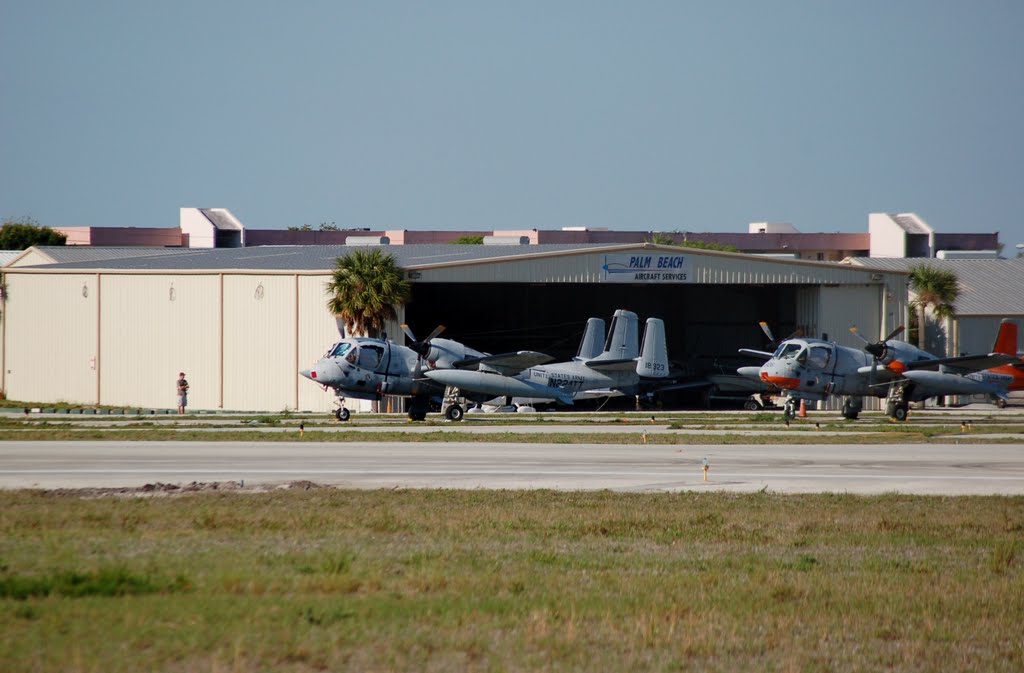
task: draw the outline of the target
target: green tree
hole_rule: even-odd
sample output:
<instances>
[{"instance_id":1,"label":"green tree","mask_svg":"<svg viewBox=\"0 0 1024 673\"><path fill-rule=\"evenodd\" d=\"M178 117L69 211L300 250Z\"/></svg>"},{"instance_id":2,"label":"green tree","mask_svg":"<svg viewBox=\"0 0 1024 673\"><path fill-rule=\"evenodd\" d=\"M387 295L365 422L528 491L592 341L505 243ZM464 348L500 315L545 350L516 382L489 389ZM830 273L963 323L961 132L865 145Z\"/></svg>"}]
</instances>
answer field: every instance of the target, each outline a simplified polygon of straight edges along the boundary
<instances>
[{"instance_id":1,"label":"green tree","mask_svg":"<svg viewBox=\"0 0 1024 673\"><path fill-rule=\"evenodd\" d=\"M926 312L929 307L937 318L943 319L954 315L954 304L959 295L959 282L956 274L952 271L921 263L910 268L909 284L911 290L916 296L910 303L910 308L917 313L917 339L919 348L924 349L926 341L925 336Z\"/></svg>"},{"instance_id":2,"label":"green tree","mask_svg":"<svg viewBox=\"0 0 1024 673\"><path fill-rule=\"evenodd\" d=\"M465 235L459 237L451 242L454 244L463 244L482 245L484 236L480 235Z\"/></svg>"},{"instance_id":3,"label":"green tree","mask_svg":"<svg viewBox=\"0 0 1024 673\"><path fill-rule=\"evenodd\" d=\"M375 336L383 330L385 321L396 317L395 307L407 303L411 296L411 286L392 254L384 254L379 248L354 251L337 259L331 280L325 286L330 297L327 304L328 309L343 320L347 332L355 332Z\"/></svg>"},{"instance_id":4,"label":"green tree","mask_svg":"<svg viewBox=\"0 0 1024 673\"><path fill-rule=\"evenodd\" d=\"M679 245L670 233L662 232L653 232L650 237L645 240L645 242L657 245Z\"/></svg>"},{"instance_id":5,"label":"green tree","mask_svg":"<svg viewBox=\"0 0 1024 673\"><path fill-rule=\"evenodd\" d=\"M32 246L62 246L66 244L66 235L55 231L48 227L42 226L31 218L24 218L20 220L7 219L0 228L0 250L24 250Z\"/></svg>"}]
</instances>

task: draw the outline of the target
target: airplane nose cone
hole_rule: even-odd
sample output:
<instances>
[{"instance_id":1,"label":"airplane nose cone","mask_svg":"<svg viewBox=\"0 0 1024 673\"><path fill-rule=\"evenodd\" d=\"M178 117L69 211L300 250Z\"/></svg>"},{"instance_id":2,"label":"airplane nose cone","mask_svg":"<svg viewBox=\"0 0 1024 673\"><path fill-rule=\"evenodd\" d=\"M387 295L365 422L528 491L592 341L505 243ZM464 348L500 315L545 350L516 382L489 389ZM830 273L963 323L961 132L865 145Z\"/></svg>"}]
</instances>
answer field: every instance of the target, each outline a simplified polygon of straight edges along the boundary
<instances>
[{"instance_id":1,"label":"airplane nose cone","mask_svg":"<svg viewBox=\"0 0 1024 673\"><path fill-rule=\"evenodd\" d=\"M304 370L300 370L299 374L321 385L335 386L341 383L344 377L343 373L339 366L334 362L328 359L324 359L317 362L312 368Z\"/></svg>"}]
</instances>

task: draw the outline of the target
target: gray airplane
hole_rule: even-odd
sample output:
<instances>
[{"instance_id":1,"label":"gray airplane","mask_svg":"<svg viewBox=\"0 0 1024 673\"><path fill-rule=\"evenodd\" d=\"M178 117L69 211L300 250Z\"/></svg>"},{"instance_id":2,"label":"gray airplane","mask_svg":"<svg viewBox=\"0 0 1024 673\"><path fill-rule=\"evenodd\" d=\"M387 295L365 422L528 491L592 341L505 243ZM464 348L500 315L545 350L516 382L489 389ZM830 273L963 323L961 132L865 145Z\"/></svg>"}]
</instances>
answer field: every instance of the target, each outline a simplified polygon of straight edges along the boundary
<instances>
[{"instance_id":1,"label":"gray airplane","mask_svg":"<svg viewBox=\"0 0 1024 673\"><path fill-rule=\"evenodd\" d=\"M407 416L420 422L425 419L431 398L443 395L445 386L424 376L427 372L456 367L476 368L483 367L499 368L505 366L521 368L552 360L549 356L529 351L492 355L475 350L453 340L436 338L445 329L441 325L420 342L406 325L402 329L412 342L406 347L385 338L343 338L335 344L311 368L298 372L303 376L335 392L338 406L334 414L339 421L347 421L351 414L344 404L346 398L378 401L389 395L408 397L413 399ZM461 420L461 407L448 416L453 420Z\"/></svg>"},{"instance_id":2,"label":"gray airplane","mask_svg":"<svg viewBox=\"0 0 1024 673\"><path fill-rule=\"evenodd\" d=\"M966 378L963 374L1001 365L1011 361L1012 357L997 353L941 358L894 338L904 331L902 325L879 342L871 343L851 327L851 331L866 344L864 350L841 346L826 339L792 338L784 340L774 352L740 349L742 353L763 358L766 362L761 367L742 367L737 373L769 383L784 391L786 398L784 414L793 418L799 400L819 401L833 395L845 396L841 415L855 420L862 409L864 396L887 398L886 411L894 419L905 420L910 403L941 395L985 393L1000 396L1006 393L989 383ZM770 332L762 322L762 327L771 338Z\"/></svg>"},{"instance_id":3,"label":"gray airplane","mask_svg":"<svg viewBox=\"0 0 1024 673\"><path fill-rule=\"evenodd\" d=\"M636 314L622 309L615 311L607 342L603 350L598 351L604 324L599 318L590 318L577 356L570 361L550 364L544 363L517 367L508 362L496 367L493 362L482 363L474 371L463 368L424 371L425 378L458 391L459 395L474 401L484 401L497 397L511 397L553 401L570 404L577 400L621 395L636 394L649 382L667 378L669 367L663 321L653 318L647 319L642 350L638 342L638 319ZM461 409L456 413L461 417Z\"/></svg>"}]
</instances>

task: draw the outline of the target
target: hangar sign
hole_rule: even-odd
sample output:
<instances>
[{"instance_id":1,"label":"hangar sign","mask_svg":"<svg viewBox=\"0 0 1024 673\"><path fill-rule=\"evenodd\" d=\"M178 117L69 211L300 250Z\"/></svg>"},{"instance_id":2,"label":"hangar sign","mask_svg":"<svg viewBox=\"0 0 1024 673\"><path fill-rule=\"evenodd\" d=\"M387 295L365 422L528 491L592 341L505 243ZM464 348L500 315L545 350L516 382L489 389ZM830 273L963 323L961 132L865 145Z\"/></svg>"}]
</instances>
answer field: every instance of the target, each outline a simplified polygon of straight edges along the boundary
<instances>
[{"instance_id":1,"label":"hangar sign","mask_svg":"<svg viewBox=\"0 0 1024 673\"><path fill-rule=\"evenodd\" d=\"M661 283L692 282L692 266L687 255L655 253L630 255L626 254L605 255L602 268L604 282L650 282Z\"/></svg>"}]
</instances>

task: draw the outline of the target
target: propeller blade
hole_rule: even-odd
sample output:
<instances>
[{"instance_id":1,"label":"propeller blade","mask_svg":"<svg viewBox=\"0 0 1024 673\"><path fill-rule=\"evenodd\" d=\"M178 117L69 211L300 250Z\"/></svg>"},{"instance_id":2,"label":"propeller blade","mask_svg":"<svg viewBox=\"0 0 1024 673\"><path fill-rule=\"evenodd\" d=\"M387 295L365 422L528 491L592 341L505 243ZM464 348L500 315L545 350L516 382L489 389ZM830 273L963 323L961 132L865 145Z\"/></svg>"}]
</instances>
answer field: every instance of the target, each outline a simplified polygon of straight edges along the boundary
<instances>
[{"instance_id":1,"label":"propeller blade","mask_svg":"<svg viewBox=\"0 0 1024 673\"><path fill-rule=\"evenodd\" d=\"M866 344L870 344L870 342L862 335L858 331L856 326L853 326L848 329L855 336Z\"/></svg>"},{"instance_id":2,"label":"propeller blade","mask_svg":"<svg viewBox=\"0 0 1024 673\"><path fill-rule=\"evenodd\" d=\"M425 357L430 349L430 341L445 330L445 325L439 325L422 341L416 339L411 329L407 324L402 324L401 328L410 341L408 346L421 357Z\"/></svg>"},{"instance_id":3,"label":"propeller blade","mask_svg":"<svg viewBox=\"0 0 1024 673\"><path fill-rule=\"evenodd\" d=\"M439 325L426 337L427 338L423 341L428 342L439 335L446 329L444 325Z\"/></svg>"},{"instance_id":4,"label":"propeller blade","mask_svg":"<svg viewBox=\"0 0 1024 673\"><path fill-rule=\"evenodd\" d=\"M905 326L900 325L889 334L883 341L888 341L900 334L905 330Z\"/></svg>"},{"instance_id":5,"label":"propeller blade","mask_svg":"<svg viewBox=\"0 0 1024 673\"><path fill-rule=\"evenodd\" d=\"M345 337L345 320L340 316L335 316L336 320L336 325L339 333L342 339L346 338Z\"/></svg>"},{"instance_id":6,"label":"propeller blade","mask_svg":"<svg viewBox=\"0 0 1024 673\"><path fill-rule=\"evenodd\" d=\"M774 342L775 340L773 333L765 320L758 323L760 327L769 340L769 341Z\"/></svg>"}]
</instances>

